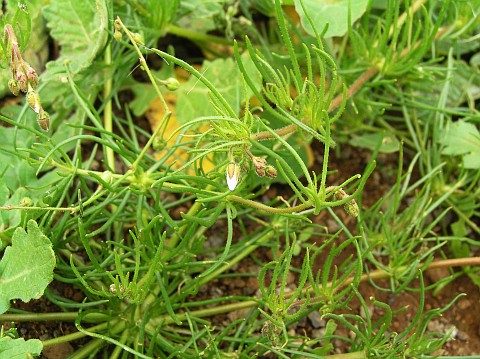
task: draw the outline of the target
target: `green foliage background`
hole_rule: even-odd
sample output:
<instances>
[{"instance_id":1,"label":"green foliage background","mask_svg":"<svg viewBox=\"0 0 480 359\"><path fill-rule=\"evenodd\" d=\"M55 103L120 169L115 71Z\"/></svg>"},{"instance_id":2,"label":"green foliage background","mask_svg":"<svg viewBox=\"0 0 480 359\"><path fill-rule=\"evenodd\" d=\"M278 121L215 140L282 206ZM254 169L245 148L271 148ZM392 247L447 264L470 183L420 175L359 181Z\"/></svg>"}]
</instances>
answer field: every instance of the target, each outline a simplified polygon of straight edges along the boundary
<instances>
[{"instance_id":1,"label":"green foliage background","mask_svg":"<svg viewBox=\"0 0 480 359\"><path fill-rule=\"evenodd\" d=\"M51 116L51 132L42 132L26 102L5 102L0 111L0 233L2 255L0 263L0 318L2 322L46 321L71 322L77 332L42 341L21 339L14 329L1 329L0 355L37 356L44 347L84 339L70 358L249 357L258 356L339 358L335 351L338 339L349 358L423 357L436 354L452 334L429 332L428 321L448 310L455 300L441 308L425 309L425 292L438 290L464 273L480 286L477 257L479 243L480 145L478 102L480 83L479 61L480 1L317 1L223 0L33 1L7 1L1 24L12 23L26 61L40 73L39 96ZM394 334L391 323L398 314L387 304L361 295L357 287L368 277L377 289L396 295L408 290L419 296L418 312L403 332ZM361 205L367 195L364 189L379 154L398 154L397 168L377 168L395 173L394 185L370 207ZM363 173L330 184L329 156L332 150L340 154L346 147L371 151ZM259 294L200 296L199 292L231 278L245 280L251 276L259 280ZM462 269L427 287L422 274L438 258L461 260ZM60 308L56 313L20 313L10 301L29 301L43 295ZM314 312L326 321L323 336L310 338L291 329ZM153 134L142 118L153 98L162 99L165 116ZM187 81L179 84L174 107L165 101L170 91L161 85L180 68L191 74ZM166 147L165 132L172 110L178 118L185 140ZM82 293L85 298L81 303L63 297L47 286L53 279ZM0 94L7 95L11 44L3 43ZM232 162L242 174L233 192L226 187L225 171ZM319 141L321 162L315 173L308 165L310 143ZM350 311L351 300L358 301L366 314L371 306L384 313L373 318ZM340 228L334 234L314 220L322 212ZM277 180L291 194L269 199L267 192ZM261 158L278 173L277 179L259 177ZM355 225L331 208L341 206L350 214L360 211ZM215 318L240 310L246 315L225 324ZM257 273L237 272L247 258L257 265ZM191 154L185 165L174 167L180 150ZM292 5L300 19L298 24L282 12ZM201 161L208 156L214 158L214 169L206 172ZM345 327L355 334L353 338L337 334ZM377 279L389 279L389 287L380 288ZM210 130L198 132L199 125L207 123Z\"/></svg>"}]
</instances>

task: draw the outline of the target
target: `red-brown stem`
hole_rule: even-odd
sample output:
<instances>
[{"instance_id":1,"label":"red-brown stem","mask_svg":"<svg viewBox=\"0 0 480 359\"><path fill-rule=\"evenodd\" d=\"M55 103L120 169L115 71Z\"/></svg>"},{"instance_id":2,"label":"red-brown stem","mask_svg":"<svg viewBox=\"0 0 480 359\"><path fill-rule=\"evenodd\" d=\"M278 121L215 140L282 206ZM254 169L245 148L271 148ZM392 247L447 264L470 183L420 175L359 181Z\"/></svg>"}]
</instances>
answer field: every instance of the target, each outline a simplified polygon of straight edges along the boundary
<instances>
[{"instance_id":1,"label":"red-brown stem","mask_svg":"<svg viewBox=\"0 0 480 359\"><path fill-rule=\"evenodd\" d=\"M22 59L18 46L18 42L13 30L13 29L10 24L6 24L4 28L6 33L7 33L11 46L12 50L12 62L14 60L13 55L15 55L19 61L20 60Z\"/></svg>"},{"instance_id":2,"label":"red-brown stem","mask_svg":"<svg viewBox=\"0 0 480 359\"><path fill-rule=\"evenodd\" d=\"M377 66L372 66L366 71L348 88L344 98L342 93L333 99L328 108L328 112L331 112L339 107L342 103L350 98L369 80L378 73L379 69ZM275 131L276 134L282 137L294 132L298 129L297 125L289 125L279 129ZM252 134L251 139L255 141L267 140L272 138L272 134L267 131L263 131ZM305 118L301 120L303 123L307 123L311 120L309 118Z\"/></svg>"},{"instance_id":3,"label":"red-brown stem","mask_svg":"<svg viewBox=\"0 0 480 359\"><path fill-rule=\"evenodd\" d=\"M328 111L329 113L333 111L339 107L342 103L350 98L368 81L379 72L379 68L377 66L373 66L364 72L346 91L345 98L343 93L336 96L332 101L329 106ZM298 127L294 124L292 124L276 130L275 132L280 136L284 136L296 131ZM252 135L251 139L259 141L272 138L272 134L267 131L262 131ZM311 120L308 118L302 119L302 123L307 123Z\"/></svg>"},{"instance_id":4,"label":"red-brown stem","mask_svg":"<svg viewBox=\"0 0 480 359\"><path fill-rule=\"evenodd\" d=\"M377 74L380 70L378 66L373 66L368 69L348 88L344 100L343 93L336 96L329 105L328 111L329 113L336 109L345 101L349 99L368 81ZM297 125L293 124L276 130L275 131L278 135L282 137L294 132L298 129ZM272 134L267 131L263 131L251 135L251 139L259 141L261 140L272 139ZM440 28L435 35L435 39L440 38L449 28ZM400 58L404 57L411 49L406 47L400 54ZM301 120L304 123L308 123L311 119L305 118ZM415 48L419 45L420 41L419 41L412 47ZM413 10L416 11L417 7Z\"/></svg>"},{"instance_id":5,"label":"red-brown stem","mask_svg":"<svg viewBox=\"0 0 480 359\"><path fill-rule=\"evenodd\" d=\"M429 264L425 271L441 268L446 268L467 266L471 265L480 266L480 257L468 257L466 258L458 258L435 261ZM367 282L369 279L374 280L385 279L390 277L390 273L383 270L376 270L367 274L363 274L360 279L360 282ZM341 289L353 283L354 279L352 276L340 284L337 289ZM294 302L291 306L299 306L303 304L305 300L302 299ZM293 294L293 292L285 293L285 298L290 298ZM307 290L310 294L314 293L313 289L309 288ZM315 298L310 298L310 303L315 302ZM331 286L332 282L327 285ZM421 266L419 264L419 269ZM320 301L322 298L319 298Z\"/></svg>"},{"instance_id":6,"label":"red-brown stem","mask_svg":"<svg viewBox=\"0 0 480 359\"><path fill-rule=\"evenodd\" d=\"M367 82L379 72L378 66L373 66L364 72L346 91L345 100L349 99ZM341 105L344 100L343 93L335 97L330 104L328 111L329 113L336 109Z\"/></svg>"}]
</instances>

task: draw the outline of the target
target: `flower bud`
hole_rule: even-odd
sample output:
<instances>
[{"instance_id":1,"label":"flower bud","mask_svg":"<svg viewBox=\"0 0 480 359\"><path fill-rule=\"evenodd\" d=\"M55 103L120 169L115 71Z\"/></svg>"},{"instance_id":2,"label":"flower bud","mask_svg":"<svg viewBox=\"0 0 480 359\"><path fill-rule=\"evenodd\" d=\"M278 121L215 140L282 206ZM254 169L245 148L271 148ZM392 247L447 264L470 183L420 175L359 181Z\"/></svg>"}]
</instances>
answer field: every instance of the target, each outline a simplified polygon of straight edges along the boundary
<instances>
[{"instance_id":1,"label":"flower bud","mask_svg":"<svg viewBox=\"0 0 480 359\"><path fill-rule=\"evenodd\" d=\"M359 214L359 208L355 200L353 198L352 200L344 205L344 208L347 213L348 214L352 217L356 218Z\"/></svg>"},{"instance_id":2,"label":"flower bud","mask_svg":"<svg viewBox=\"0 0 480 359\"><path fill-rule=\"evenodd\" d=\"M119 31L115 29L113 36L116 41L120 41L122 38L122 33Z\"/></svg>"},{"instance_id":3,"label":"flower bud","mask_svg":"<svg viewBox=\"0 0 480 359\"><path fill-rule=\"evenodd\" d=\"M23 197L20 201L20 206L27 207L29 207L33 205L33 202L31 198L29 197Z\"/></svg>"},{"instance_id":4,"label":"flower bud","mask_svg":"<svg viewBox=\"0 0 480 359\"><path fill-rule=\"evenodd\" d=\"M19 93L20 88L19 87L17 81L14 79L10 79L8 82L8 86L13 95L17 96Z\"/></svg>"},{"instance_id":5,"label":"flower bud","mask_svg":"<svg viewBox=\"0 0 480 359\"><path fill-rule=\"evenodd\" d=\"M255 168L255 170L256 174L260 177L264 177L266 175L265 168Z\"/></svg>"},{"instance_id":6,"label":"flower bud","mask_svg":"<svg viewBox=\"0 0 480 359\"><path fill-rule=\"evenodd\" d=\"M133 39L135 43L142 45L144 44L144 39L142 35L138 33L133 33L131 34Z\"/></svg>"},{"instance_id":7,"label":"flower bud","mask_svg":"<svg viewBox=\"0 0 480 359\"><path fill-rule=\"evenodd\" d=\"M121 29L121 25L119 19L116 19L114 22L114 30L116 31L120 31Z\"/></svg>"},{"instance_id":8,"label":"flower bud","mask_svg":"<svg viewBox=\"0 0 480 359\"><path fill-rule=\"evenodd\" d=\"M109 171L104 171L100 177L107 183L110 184L112 184L114 180L114 178L111 172Z\"/></svg>"},{"instance_id":9,"label":"flower bud","mask_svg":"<svg viewBox=\"0 0 480 359\"><path fill-rule=\"evenodd\" d=\"M41 128L45 131L47 131L49 130L49 126L50 118L48 112L45 111L41 108L38 115L37 116L37 122Z\"/></svg>"},{"instance_id":10,"label":"flower bud","mask_svg":"<svg viewBox=\"0 0 480 359\"><path fill-rule=\"evenodd\" d=\"M174 91L178 89L180 85L179 81L177 79L173 78L168 78L167 80L163 81L163 83L169 91Z\"/></svg>"},{"instance_id":11,"label":"flower bud","mask_svg":"<svg viewBox=\"0 0 480 359\"><path fill-rule=\"evenodd\" d=\"M262 177L265 176L266 172L265 171L267 165L267 161L263 158L254 156L252 158L251 156L252 162L252 163L258 176Z\"/></svg>"},{"instance_id":12,"label":"flower bud","mask_svg":"<svg viewBox=\"0 0 480 359\"><path fill-rule=\"evenodd\" d=\"M268 177L271 178L276 178L277 176L277 171L274 166L268 165L265 168L265 172Z\"/></svg>"},{"instance_id":13,"label":"flower bud","mask_svg":"<svg viewBox=\"0 0 480 359\"><path fill-rule=\"evenodd\" d=\"M162 137L158 136L156 136L153 141L153 142L152 146L155 151L161 151L165 149L167 145L167 141Z\"/></svg>"},{"instance_id":14,"label":"flower bud","mask_svg":"<svg viewBox=\"0 0 480 359\"><path fill-rule=\"evenodd\" d=\"M238 184L240 177L240 169L239 165L234 162L230 162L227 166L226 171L226 177L227 185L230 191L234 190Z\"/></svg>"},{"instance_id":15,"label":"flower bud","mask_svg":"<svg viewBox=\"0 0 480 359\"><path fill-rule=\"evenodd\" d=\"M24 63L24 68L27 78L28 83L29 83L34 90L38 87L38 82L39 82L37 73L36 72L33 67L32 67L28 64Z\"/></svg>"},{"instance_id":16,"label":"flower bud","mask_svg":"<svg viewBox=\"0 0 480 359\"><path fill-rule=\"evenodd\" d=\"M27 92L26 97L27 101L30 107L33 110L38 114L39 113L41 108L42 108L41 104L40 97L36 91L32 89L31 89Z\"/></svg>"},{"instance_id":17,"label":"flower bud","mask_svg":"<svg viewBox=\"0 0 480 359\"><path fill-rule=\"evenodd\" d=\"M355 218L358 217L359 213L359 208L355 200L356 199L352 199L344 205L344 210L351 216ZM340 200L345 199L349 197L346 192L342 189L339 189L338 191L334 193L334 196L335 200Z\"/></svg>"},{"instance_id":18,"label":"flower bud","mask_svg":"<svg viewBox=\"0 0 480 359\"><path fill-rule=\"evenodd\" d=\"M117 285L113 283L109 286L109 289L110 293L115 294L113 295L120 294L124 294L125 289L124 288L122 285L118 284L118 286L119 290L117 292Z\"/></svg>"},{"instance_id":19,"label":"flower bud","mask_svg":"<svg viewBox=\"0 0 480 359\"><path fill-rule=\"evenodd\" d=\"M18 64L15 70L15 74L16 78L15 79L21 91L25 93L29 90L27 85L28 81L27 76L21 63L18 63Z\"/></svg>"}]
</instances>

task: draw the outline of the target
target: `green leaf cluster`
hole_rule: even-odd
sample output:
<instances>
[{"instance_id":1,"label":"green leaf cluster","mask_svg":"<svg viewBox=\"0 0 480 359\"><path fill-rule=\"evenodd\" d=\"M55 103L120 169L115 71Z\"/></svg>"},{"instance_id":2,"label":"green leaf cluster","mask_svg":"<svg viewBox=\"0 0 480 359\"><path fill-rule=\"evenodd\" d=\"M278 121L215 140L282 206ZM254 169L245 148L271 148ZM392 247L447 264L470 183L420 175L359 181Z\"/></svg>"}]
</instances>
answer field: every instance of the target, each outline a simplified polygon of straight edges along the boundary
<instances>
[{"instance_id":1,"label":"green leaf cluster","mask_svg":"<svg viewBox=\"0 0 480 359\"><path fill-rule=\"evenodd\" d=\"M39 320L71 321L78 332L43 341L24 341L9 333L0 339L0 353L22 357L37 355L45 347L82 338L86 344L76 351L74 358L135 356L141 358L174 357L328 357L368 357L419 357L433 354L451 335L428 332L428 322L451 306L425 311L425 290L437 291L458 276L453 274L425 288L422 274L435 258L453 256L468 261L478 228L479 134L475 102L479 96L474 43L478 21L467 16L478 4L456 6L453 1L339 1L335 2L242 0L238 1L66 1L54 0L29 4L30 19L15 26L24 47L48 34L60 46L57 58L47 63L41 78L40 96L54 119L51 133L40 132L23 103L2 107L0 136L0 233L3 254L0 264L0 314L0 319L26 320L9 305L14 300L30 301L43 295L62 310L54 313L27 313ZM397 295L406 291L419 297L420 307L405 331L393 334L395 318L404 314L377 300L360 294L358 286L368 279L376 291ZM360 176L331 169L332 154L340 158L347 145L364 168ZM394 184L374 201L365 190L378 156L381 179L392 177ZM326 321L316 337L310 339L295 327L318 316ZM47 288L53 278L79 292L84 301L75 301ZM160 87L181 69L190 75L173 94ZM143 116L156 97L163 115L151 129ZM225 180L232 168L239 173L237 187L230 192ZM283 12L287 5L294 5L301 19L298 24ZM366 314L372 306L378 311L374 319L351 311L356 302ZM355 220L333 209L341 205L355 212ZM15 16L13 2L9 0L4 22ZM463 269L478 284L476 266ZM181 127L170 129L173 114ZM236 292L229 292L231 282L238 283ZM347 336L340 328L348 328L355 336ZM208 131L199 131L200 124L209 124ZM383 166L394 160L398 166Z\"/></svg>"}]
</instances>

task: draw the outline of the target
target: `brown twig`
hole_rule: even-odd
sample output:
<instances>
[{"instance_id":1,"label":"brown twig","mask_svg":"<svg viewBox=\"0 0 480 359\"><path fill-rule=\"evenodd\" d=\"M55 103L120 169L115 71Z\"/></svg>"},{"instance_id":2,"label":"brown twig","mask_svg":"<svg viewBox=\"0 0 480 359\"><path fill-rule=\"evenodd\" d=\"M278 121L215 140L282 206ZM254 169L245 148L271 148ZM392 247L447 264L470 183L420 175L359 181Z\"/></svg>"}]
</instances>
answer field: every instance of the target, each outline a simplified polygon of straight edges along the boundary
<instances>
[{"instance_id":1,"label":"brown twig","mask_svg":"<svg viewBox=\"0 0 480 359\"><path fill-rule=\"evenodd\" d=\"M447 268L468 266L472 265L476 266L480 266L480 257L468 257L466 258L459 258L435 261L429 264L427 268L426 267L424 271L434 270L440 268ZM367 282L370 278L370 280L374 280L385 279L390 277L390 273L386 271L382 270L376 270L367 274L363 274L360 279L360 282ZM353 283L355 277L349 277L343 282L335 289L339 290ZM292 304L292 307L299 306L303 304L305 300L304 299L296 301ZM291 297L294 292L284 294L286 299ZM306 292L313 294L314 292L313 288L307 288ZM315 298L310 298L310 303L315 302ZM332 282L328 283L328 287L332 287ZM417 267L421 268L422 264ZM399 271L403 268L400 266Z\"/></svg>"},{"instance_id":2,"label":"brown twig","mask_svg":"<svg viewBox=\"0 0 480 359\"><path fill-rule=\"evenodd\" d=\"M343 92L335 97L330 104L328 110L329 113L333 111L339 107L342 103L350 98L367 82L374 76L379 72L378 66L373 66L365 71L347 90L345 94L345 99ZM296 131L298 127L294 124L292 124L276 130L275 132L282 137L287 135ZM262 131L252 135L251 139L258 141L272 138L272 134L267 131ZM309 117L302 120L303 123L307 123L310 121Z\"/></svg>"}]
</instances>

